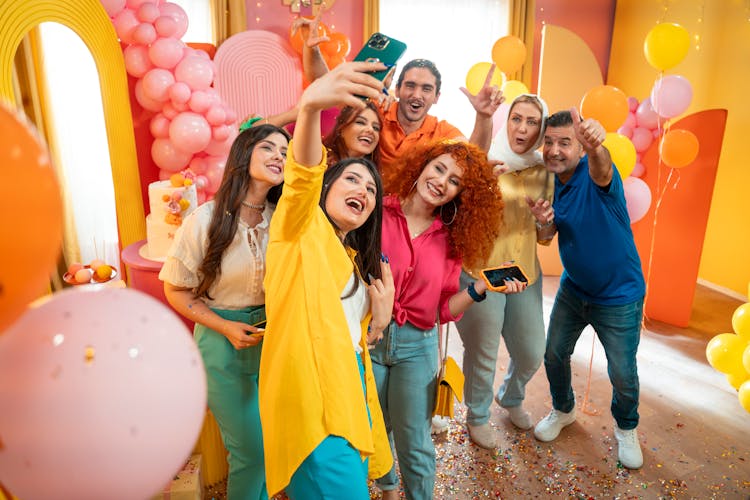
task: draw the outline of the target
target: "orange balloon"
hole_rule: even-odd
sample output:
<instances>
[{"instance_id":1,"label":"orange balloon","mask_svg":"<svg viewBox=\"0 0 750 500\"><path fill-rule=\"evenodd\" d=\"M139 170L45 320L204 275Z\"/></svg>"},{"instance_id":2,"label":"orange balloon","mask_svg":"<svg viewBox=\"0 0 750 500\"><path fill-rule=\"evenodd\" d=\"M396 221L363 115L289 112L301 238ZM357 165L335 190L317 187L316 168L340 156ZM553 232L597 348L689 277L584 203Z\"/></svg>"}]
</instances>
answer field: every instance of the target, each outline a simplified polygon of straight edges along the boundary
<instances>
[{"instance_id":1,"label":"orange balloon","mask_svg":"<svg viewBox=\"0 0 750 500\"><path fill-rule=\"evenodd\" d=\"M593 118L600 122L607 132L615 132L621 127L627 118L629 113L629 107L627 97L625 93L616 87L608 85L600 85L589 90L584 96L581 101L580 106L581 113L584 118Z\"/></svg>"},{"instance_id":2,"label":"orange balloon","mask_svg":"<svg viewBox=\"0 0 750 500\"><path fill-rule=\"evenodd\" d=\"M526 48L524 42L517 37L511 35L502 37L495 42L492 49L492 58L498 69L507 75L514 73L522 67L526 60Z\"/></svg>"},{"instance_id":3,"label":"orange balloon","mask_svg":"<svg viewBox=\"0 0 750 500\"><path fill-rule=\"evenodd\" d=\"M697 155L699 150L699 143L697 137L691 132L687 130L677 129L669 131L663 135L659 147L659 151L662 161L668 166L674 168L681 168L686 166L693 162Z\"/></svg>"},{"instance_id":4,"label":"orange balloon","mask_svg":"<svg viewBox=\"0 0 750 500\"><path fill-rule=\"evenodd\" d=\"M62 204L59 186L47 150L34 130L14 110L0 104L0 213L4 214L0 222L0 319L0 334L23 313L29 303L45 293L59 253L62 237Z\"/></svg>"},{"instance_id":5,"label":"orange balloon","mask_svg":"<svg viewBox=\"0 0 750 500\"><path fill-rule=\"evenodd\" d=\"M290 25L289 32L289 40L293 48L298 54L302 54L303 46L305 42L303 36L303 31L308 31L309 29L306 25L297 30L296 32L292 33L293 25ZM317 36L320 37L328 36L328 29L322 22L318 24L317 31ZM313 17L305 17L306 19L313 20Z\"/></svg>"},{"instance_id":6,"label":"orange balloon","mask_svg":"<svg viewBox=\"0 0 750 500\"><path fill-rule=\"evenodd\" d=\"M334 55L336 56L329 57L325 59L328 67L332 69L346 61L344 57L340 55Z\"/></svg>"},{"instance_id":7,"label":"orange balloon","mask_svg":"<svg viewBox=\"0 0 750 500\"><path fill-rule=\"evenodd\" d=\"M350 53L351 47L351 43L349 39L345 34L337 32L327 34L330 40L327 42L320 43L321 52L330 57L337 56L346 57Z\"/></svg>"}]
</instances>

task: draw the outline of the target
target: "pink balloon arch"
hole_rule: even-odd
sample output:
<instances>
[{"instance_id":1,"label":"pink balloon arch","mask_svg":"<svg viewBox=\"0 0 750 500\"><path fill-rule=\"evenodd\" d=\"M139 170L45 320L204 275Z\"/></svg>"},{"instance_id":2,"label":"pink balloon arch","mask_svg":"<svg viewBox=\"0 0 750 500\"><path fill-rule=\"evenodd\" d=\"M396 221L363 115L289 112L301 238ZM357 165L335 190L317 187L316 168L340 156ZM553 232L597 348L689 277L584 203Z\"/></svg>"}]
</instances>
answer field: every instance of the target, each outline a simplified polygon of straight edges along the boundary
<instances>
[{"instance_id":1,"label":"pink balloon arch","mask_svg":"<svg viewBox=\"0 0 750 500\"><path fill-rule=\"evenodd\" d=\"M225 158L237 133L237 114L221 98L212 85L216 73L213 62L205 51L190 48L181 40L188 28L188 16L179 5L167 1L121 0L100 0L112 20L116 33L124 46L123 53L126 71L137 80L135 86L135 97L142 108L153 113L149 129L156 140L152 148L152 159L160 169L158 177L164 179L177 172L194 181L200 175L210 179L222 179ZM196 183L200 200L210 199L218 188L217 182ZM194 171L191 167L195 159L204 160L200 166L208 166L216 171Z\"/></svg>"}]
</instances>

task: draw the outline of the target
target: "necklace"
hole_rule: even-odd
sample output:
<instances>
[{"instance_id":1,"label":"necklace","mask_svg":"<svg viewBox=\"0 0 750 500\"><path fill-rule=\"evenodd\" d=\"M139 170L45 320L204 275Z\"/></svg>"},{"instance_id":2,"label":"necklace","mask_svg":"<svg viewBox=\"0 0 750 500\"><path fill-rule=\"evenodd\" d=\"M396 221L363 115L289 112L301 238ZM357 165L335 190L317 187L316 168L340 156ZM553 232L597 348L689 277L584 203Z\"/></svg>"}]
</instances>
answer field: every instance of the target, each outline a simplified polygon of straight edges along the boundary
<instances>
[{"instance_id":1,"label":"necklace","mask_svg":"<svg viewBox=\"0 0 750 500\"><path fill-rule=\"evenodd\" d=\"M255 210L262 211L265 209L266 205L265 203L259 204L254 204L244 201L240 203L244 206Z\"/></svg>"}]
</instances>

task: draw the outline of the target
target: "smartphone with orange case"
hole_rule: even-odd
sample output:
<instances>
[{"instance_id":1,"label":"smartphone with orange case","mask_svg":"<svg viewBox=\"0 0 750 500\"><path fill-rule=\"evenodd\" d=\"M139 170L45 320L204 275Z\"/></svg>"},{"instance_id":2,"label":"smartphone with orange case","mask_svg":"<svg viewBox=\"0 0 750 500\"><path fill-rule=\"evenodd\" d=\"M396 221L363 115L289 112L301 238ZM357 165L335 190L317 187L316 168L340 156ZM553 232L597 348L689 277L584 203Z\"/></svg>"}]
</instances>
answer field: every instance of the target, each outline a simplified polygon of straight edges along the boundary
<instances>
[{"instance_id":1,"label":"smartphone with orange case","mask_svg":"<svg viewBox=\"0 0 750 500\"><path fill-rule=\"evenodd\" d=\"M516 279L521 282L528 283L528 279L520 266L513 264L514 265L501 266L484 269L481 272L482 277L490 290L498 292L504 291L506 287L506 280L511 279Z\"/></svg>"}]
</instances>

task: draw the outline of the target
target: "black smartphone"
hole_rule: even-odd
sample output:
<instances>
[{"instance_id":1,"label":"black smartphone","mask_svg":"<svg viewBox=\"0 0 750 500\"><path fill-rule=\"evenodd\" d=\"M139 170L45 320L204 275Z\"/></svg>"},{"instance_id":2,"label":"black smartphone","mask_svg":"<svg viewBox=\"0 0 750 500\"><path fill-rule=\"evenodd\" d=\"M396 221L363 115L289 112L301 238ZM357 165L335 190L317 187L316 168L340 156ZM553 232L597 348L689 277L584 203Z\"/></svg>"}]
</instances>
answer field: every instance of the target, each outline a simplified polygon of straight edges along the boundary
<instances>
[{"instance_id":1,"label":"black smartphone","mask_svg":"<svg viewBox=\"0 0 750 500\"><path fill-rule=\"evenodd\" d=\"M501 266L493 268L488 268L481 271L481 274L489 289L496 291L503 291L506 287L506 279L516 279L521 282L528 283L528 278L518 264L509 266Z\"/></svg>"},{"instance_id":2,"label":"black smartphone","mask_svg":"<svg viewBox=\"0 0 750 500\"><path fill-rule=\"evenodd\" d=\"M248 335L256 335L260 336L264 335L267 322L266 319L251 325L262 331L256 332L252 332L248 331L244 332Z\"/></svg>"},{"instance_id":3,"label":"black smartphone","mask_svg":"<svg viewBox=\"0 0 750 500\"><path fill-rule=\"evenodd\" d=\"M372 75L381 81L384 81L388 74L399 60L407 48L406 44L400 41L377 32L370 36L370 37L353 60L370 62L375 61L381 62L390 67L386 70L373 72Z\"/></svg>"}]
</instances>

